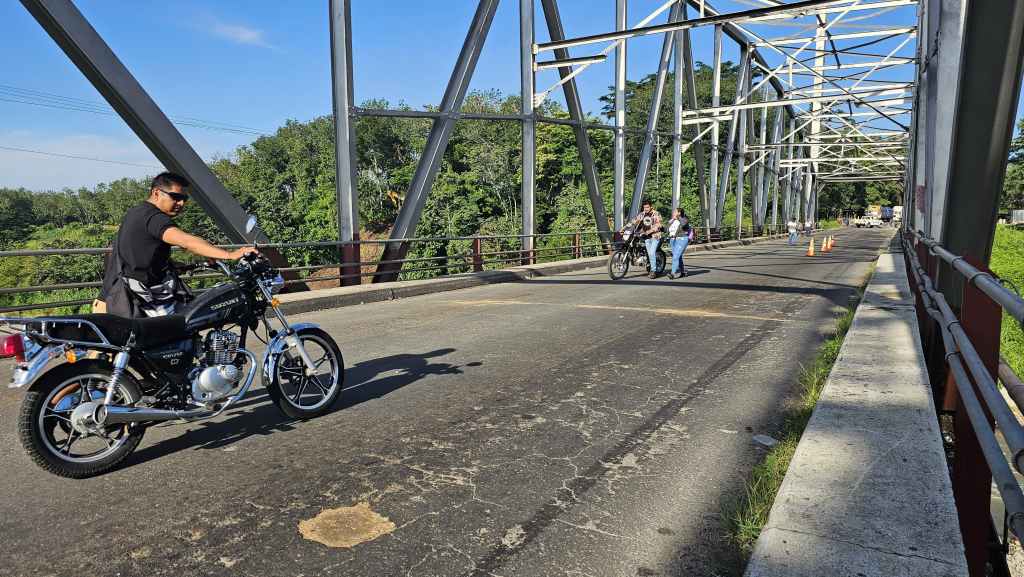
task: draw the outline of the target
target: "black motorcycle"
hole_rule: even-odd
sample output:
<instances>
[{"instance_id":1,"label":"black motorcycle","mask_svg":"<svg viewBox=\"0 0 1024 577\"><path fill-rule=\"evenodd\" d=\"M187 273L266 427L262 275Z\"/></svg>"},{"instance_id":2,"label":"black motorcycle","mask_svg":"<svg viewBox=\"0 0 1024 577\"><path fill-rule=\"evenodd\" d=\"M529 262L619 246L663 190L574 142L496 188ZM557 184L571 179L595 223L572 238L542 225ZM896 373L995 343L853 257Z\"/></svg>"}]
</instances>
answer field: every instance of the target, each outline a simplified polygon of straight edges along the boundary
<instances>
[{"instance_id":1,"label":"black motorcycle","mask_svg":"<svg viewBox=\"0 0 1024 577\"><path fill-rule=\"evenodd\" d=\"M647 273L651 273L651 266L644 241L646 237L639 232L650 225L649 217L628 226L622 231L622 241L609 258L608 269L611 280L618 280L624 277L627 273L631 264L638 267L644 267ZM667 259L663 247L665 243L662 237L655 252L655 274L660 275L664 272Z\"/></svg>"},{"instance_id":2,"label":"black motorcycle","mask_svg":"<svg viewBox=\"0 0 1024 577\"><path fill-rule=\"evenodd\" d=\"M327 412L342 392L344 372L343 356L332 337L313 323L289 324L274 295L285 285L283 279L266 258L252 253L234 264L215 263L228 280L201 293L179 313L170 316L132 319L106 314L89 314L38 318L0 317L0 324L15 327L18 331L0 340L0 357L16 358L12 387L29 386L17 420L21 442L35 464L58 476L80 478L105 473L118 465L138 446L147 427L164 421L213 419L246 395L258 369L269 396L286 417L304 420ZM261 363L245 346L249 333L267 344ZM250 219L249 230L255 227L255 219ZM272 317L280 327L272 327Z\"/></svg>"}]
</instances>

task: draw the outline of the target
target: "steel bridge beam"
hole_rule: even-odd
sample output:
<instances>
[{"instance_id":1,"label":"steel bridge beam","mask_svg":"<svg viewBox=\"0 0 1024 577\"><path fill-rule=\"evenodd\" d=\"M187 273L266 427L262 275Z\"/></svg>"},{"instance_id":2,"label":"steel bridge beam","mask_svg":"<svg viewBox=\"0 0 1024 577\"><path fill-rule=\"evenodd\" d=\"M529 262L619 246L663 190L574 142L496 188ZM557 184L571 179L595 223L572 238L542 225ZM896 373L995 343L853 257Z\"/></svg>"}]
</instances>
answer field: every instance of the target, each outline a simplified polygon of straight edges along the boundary
<instances>
[{"instance_id":1,"label":"steel bridge beam","mask_svg":"<svg viewBox=\"0 0 1024 577\"><path fill-rule=\"evenodd\" d=\"M245 232L246 212L175 127L97 32L70 0L22 0L22 4L154 155L167 169L181 174L190 180L193 197L211 217L223 233L234 243L269 242L259 230L250 235Z\"/></svg>"},{"instance_id":2,"label":"steel bridge beam","mask_svg":"<svg viewBox=\"0 0 1024 577\"><path fill-rule=\"evenodd\" d=\"M671 211L679 207L681 193L682 143L683 86L685 73L683 47L683 31L673 33L674 48L673 65L673 115L672 168ZM685 5L680 2L680 8L685 11Z\"/></svg>"},{"instance_id":3,"label":"steel bridge beam","mask_svg":"<svg viewBox=\"0 0 1024 577\"><path fill-rule=\"evenodd\" d=\"M708 190L710 221L709 228L718 229L721 225L721 204L719 200L718 185L720 145L720 122L716 120L712 126L711 139L711 148L708 179ZM720 24L714 27L714 47L712 81L712 107L717 107L721 105L721 79L723 28Z\"/></svg>"},{"instance_id":4,"label":"steel bridge beam","mask_svg":"<svg viewBox=\"0 0 1024 577\"><path fill-rule=\"evenodd\" d=\"M773 17L788 18L793 12L803 16L835 12L850 12L876 9L882 6L897 6L914 4L914 0L893 0L889 2L867 3L859 5L848 0L804 0L802 1L726 14L716 14L697 19L679 22L672 20L667 24L648 26L621 32L605 33L538 44L537 48L538 52L632 38L640 36L671 32L716 24L750 22L769 19ZM841 4L842 8L833 8Z\"/></svg>"},{"instance_id":5,"label":"steel bridge beam","mask_svg":"<svg viewBox=\"0 0 1024 577\"><path fill-rule=\"evenodd\" d=\"M626 109L625 88L627 73L627 43L624 41L619 43L616 49L614 82L615 94L613 169L614 174L613 181L613 226L616 231L622 230L624 223L625 158L625 117ZM627 30L627 0L616 0L616 30L621 31Z\"/></svg>"},{"instance_id":6,"label":"steel bridge beam","mask_svg":"<svg viewBox=\"0 0 1024 577\"><path fill-rule=\"evenodd\" d=\"M952 132L948 190L941 243L952 253L972 256L988 264L991 252L999 200L1002 188L1021 84L1021 73L1024 62L1024 3L1013 0L986 0L966 4L956 123ZM951 274L940 275L940 287L947 296L953 288Z\"/></svg>"},{"instance_id":7,"label":"steel bridge beam","mask_svg":"<svg viewBox=\"0 0 1024 577\"><path fill-rule=\"evenodd\" d=\"M674 34L669 32L665 34L652 98L651 107L648 117L644 140L638 164L629 214L629 219L633 218L639 213L648 172L653 148L655 144L655 134L664 92L665 83L672 51ZM680 18L681 12L679 4L674 4L670 12L669 21L674 22Z\"/></svg>"},{"instance_id":8,"label":"steel bridge beam","mask_svg":"<svg viewBox=\"0 0 1024 577\"><path fill-rule=\"evenodd\" d=\"M573 126L583 172L599 235L606 244L612 241L602 195L600 191L598 177L589 139L584 123L585 118L575 79L565 79L573 71L569 65L558 69L563 82L562 87L570 118L578 123ZM540 0L551 39L564 38L564 31L556 0ZM559 59L568 59L569 55L566 49L555 50L555 57Z\"/></svg>"},{"instance_id":9,"label":"steel bridge beam","mask_svg":"<svg viewBox=\"0 0 1024 577\"><path fill-rule=\"evenodd\" d=\"M748 126L750 122L750 112L740 109L738 113L738 133L736 143L736 152L737 164L735 196L736 200L735 221L737 239L741 237L744 197L746 150ZM737 98L748 99L752 86L750 56L750 46L744 46L745 56L742 60L744 68L743 79L737 86Z\"/></svg>"},{"instance_id":10,"label":"steel bridge beam","mask_svg":"<svg viewBox=\"0 0 1024 577\"><path fill-rule=\"evenodd\" d=\"M741 109L735 107L729 126L724 158L722 163L717 202L717 222L720 226L723 221L725 200L729 184L731 166L736 147L737 130L742 120ZM750 68L749 64L750 52L746 44L741 49L741 58L735 98L738 103L743 97L743 91L742 87L746 86L746 75ZM742 181L743 176L741 172L738 176L738 180Z\"/></svg>"},{"instance_id":11,"label":"steel bridge beam","mask_svg":"<svg viewBox=\"0 0 1024 577\"><path fill-rule=\"evenodd\" d=\"M698 137L693 145L700 210L705 228L710 228L708 184L706 180L703 137ZM698 103L696 93L696 87L695 72L690 33L687 29L676 34L682 35L682 57L686 67L685 74L688 107L696 110ZM682 5L684 18L688 17L685 1ZM713 142L712 146L717 148L717 142Z\"/></svg>"},{"instance_id":12,"label":"steel bridge beam","mask_svg":"<svg viewBox=\"0 0 1024 577\"><path fill-rule=\"evenodd\" d=\"M497 7L499 0L480 0L455 66L446 88L440 107L443 115L434 120L424 151L421 156L405 199L390 235L390 239L405 239L413 236L457 120L452 115L460 110ZM404 259L409 247L407 242L394 240L386 244L380 261L394 261ZM374 279L374 283L397 280L402 264L385 262L379 265Z\"/></svg>"},{"instance_id":13,"label":"steel bridge beam","mask_svg":"<svg viewBox=\"0 0 1024 577\"><path fill-rule=\"evenodd\" d=\"M534 264L535 206L536 135L534 69L535 58L533 50L535 29L534 24L534 0L520 0L520 48L521 112L524 117L522 124L522 167L521 198L522 226L522 264Z\"/></svg>"},{"instance_id":14,"label":"steel bridge beam","mask_svg":"<svg viewBox=\"0 0 1024 577\"><path fill-rule=\"evenodd\" d=\"M359 241L359 207L356 174L356 152L355 119L350 113L354 103L353 93L350 0L330 0L329 20L330 24L332 91L335 129L335 145L336 193L338 212L338 237L341 242ZM361 260L358 244L343 245L341 252L341 263L353 263ZM360 266L342 267L342 285L360 284L361 276L356 276L360 271Z\"/></svg>"}]
</instances>

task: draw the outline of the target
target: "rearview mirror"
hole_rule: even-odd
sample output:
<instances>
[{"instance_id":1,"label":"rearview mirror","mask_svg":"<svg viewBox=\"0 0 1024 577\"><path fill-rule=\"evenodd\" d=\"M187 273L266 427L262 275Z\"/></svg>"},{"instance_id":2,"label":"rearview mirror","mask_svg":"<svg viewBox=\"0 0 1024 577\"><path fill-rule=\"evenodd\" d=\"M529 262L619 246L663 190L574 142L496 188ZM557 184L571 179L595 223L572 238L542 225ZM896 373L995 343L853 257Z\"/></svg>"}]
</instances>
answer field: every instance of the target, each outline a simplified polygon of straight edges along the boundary
<instances>
[{"instance_id":1,"label":"rearview mirror","mask_svg":"<svg viewBox=\"0 0 1024 577\"><path fill-rule=\"evenodd\" d=\"M257 218L253 215L249 215L245 227L245 233L250 234L254 231L257 225Z\"/></svg>"}]
</instances>

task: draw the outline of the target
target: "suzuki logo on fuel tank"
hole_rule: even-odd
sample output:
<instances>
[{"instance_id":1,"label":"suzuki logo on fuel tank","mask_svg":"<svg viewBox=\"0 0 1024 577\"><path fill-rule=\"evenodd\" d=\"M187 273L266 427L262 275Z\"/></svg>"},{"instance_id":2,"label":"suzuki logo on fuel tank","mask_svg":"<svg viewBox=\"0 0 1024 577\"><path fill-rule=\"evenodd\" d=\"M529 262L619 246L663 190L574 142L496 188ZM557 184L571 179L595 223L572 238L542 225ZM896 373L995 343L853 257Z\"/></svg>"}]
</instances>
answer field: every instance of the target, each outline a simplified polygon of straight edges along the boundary
<instances>
[{"instance_id":1,"label":"suzuki logo on fuel tank","mask_svg":"<svg viewBox=\"0 0 1024 577\"><path fill-rule=\"evenodd\" d=\"M237 303L241 300L237 297L236 298L218 303L210 306L210 310L218 310Z\"/></svg>"}]
</instances>

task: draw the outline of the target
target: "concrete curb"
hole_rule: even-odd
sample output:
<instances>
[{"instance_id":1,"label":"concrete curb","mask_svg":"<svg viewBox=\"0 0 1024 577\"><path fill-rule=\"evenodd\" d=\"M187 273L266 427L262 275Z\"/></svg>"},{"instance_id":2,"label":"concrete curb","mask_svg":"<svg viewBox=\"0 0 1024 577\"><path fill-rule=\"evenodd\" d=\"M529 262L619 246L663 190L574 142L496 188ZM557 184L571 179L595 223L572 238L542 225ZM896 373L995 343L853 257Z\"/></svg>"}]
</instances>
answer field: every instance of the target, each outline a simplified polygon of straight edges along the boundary
<instances>
[{"instance_id":1,"label":"concrete curb","mask_svg":"<svg viewBox=\"0 0 1024 577\"><path fill-rule=\"evenodd\" d=\"M281 309L286 314L295 314L398 299L500 283L521 281L537 277L548 276L606 266L607 256L599 256L473 273L454 275L432 279L360 285L280 295ZM689 246L687 252L702 250L708 251L784 238L786 234L702 244Z\"/></svg>"},{"instance_id":2,"label":"concrete curb","mask_svg":"<svg viewBox=\"0 0 1024 577\"><path fill-rule=\"evenodd\" d=\"M952 490L919 336L915 310L902 256L897 252L883 253L811 418L803 434L747 568L746 577L813 577L832 575L875 577L919 576L924 575L966 577L968 573Z\"/></svg>"}]
</instances>

